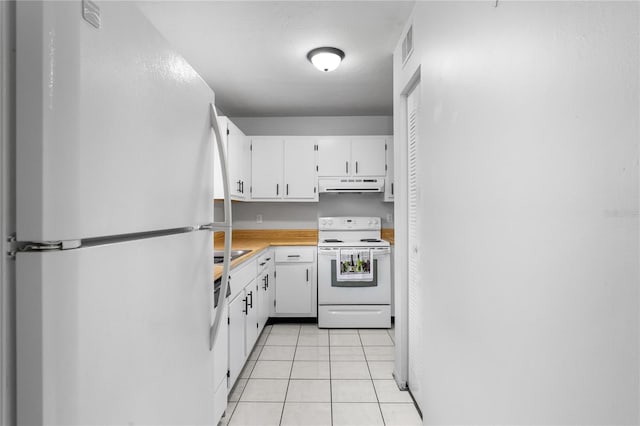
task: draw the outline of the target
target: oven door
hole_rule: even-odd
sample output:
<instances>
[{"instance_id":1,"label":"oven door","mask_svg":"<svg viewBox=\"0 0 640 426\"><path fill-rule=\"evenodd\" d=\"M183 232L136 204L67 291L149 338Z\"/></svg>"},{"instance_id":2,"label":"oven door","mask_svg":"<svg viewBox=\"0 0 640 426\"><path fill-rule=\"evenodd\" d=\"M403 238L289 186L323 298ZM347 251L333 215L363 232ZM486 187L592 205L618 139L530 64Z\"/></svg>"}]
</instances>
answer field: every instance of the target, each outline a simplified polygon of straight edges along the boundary
<instances>
[{"instance_id":1,"label":"oven door","mask_svg":"<svg viewBox=\"0 0 640 426\"><path fill-rule=\"evenodd\" d=\"M337 275L336 260L339 248L318 247L318 303L334 305L353 304L357 305L376 304L390 304L391 293L390 286L390 247L371 247L373 260L373 281L337 281ZM342 249L357 249L362 247L350 248L346 247Z\"/></svg>"}]
</instances>

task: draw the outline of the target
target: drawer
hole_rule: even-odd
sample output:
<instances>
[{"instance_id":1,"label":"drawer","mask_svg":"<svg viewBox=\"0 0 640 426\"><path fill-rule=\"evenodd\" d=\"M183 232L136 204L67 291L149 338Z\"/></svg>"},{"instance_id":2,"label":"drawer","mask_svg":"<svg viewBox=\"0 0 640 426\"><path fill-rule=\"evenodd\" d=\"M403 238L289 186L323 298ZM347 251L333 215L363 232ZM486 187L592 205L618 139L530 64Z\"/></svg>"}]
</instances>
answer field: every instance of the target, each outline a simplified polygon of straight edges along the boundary
<instances>
[{"instance_id":1,"label":"drawer","mask_svg":"<svg viewBox=\"0 0 640 426\"><path fill-rule=\"evenodd\" d=\"M229 300L231 300L249 283L256 277L256 269L257 265L255 260L251 260L242 264L242 265L237 268L232 269L230 274L231 278L230 282L231 294Z\"/></svg>"},{"instance_id":2,"label":"drawer","mask_svg":"<svg viewBox=\"0 0 640 426\"><path fill-rule=\"evenodd\" d=\"M257 257L258 271L260 271L265 268L269 266L270 263L274 261L274 257L275 257L274 253L272 249L268 249L262 254L261 254Z\"/></svg>"},{"instance_id":3,"label":"drawer","mask_svg":"<svg viewBox=\"0 0 640 426\"><path fill-rule=\"evenodd\" d=\"M277 263L290 262L315 262L316 254L316 247L283 247L281 248L277 248L276 251L275 259Z\"/></svg>"}]
</instances>

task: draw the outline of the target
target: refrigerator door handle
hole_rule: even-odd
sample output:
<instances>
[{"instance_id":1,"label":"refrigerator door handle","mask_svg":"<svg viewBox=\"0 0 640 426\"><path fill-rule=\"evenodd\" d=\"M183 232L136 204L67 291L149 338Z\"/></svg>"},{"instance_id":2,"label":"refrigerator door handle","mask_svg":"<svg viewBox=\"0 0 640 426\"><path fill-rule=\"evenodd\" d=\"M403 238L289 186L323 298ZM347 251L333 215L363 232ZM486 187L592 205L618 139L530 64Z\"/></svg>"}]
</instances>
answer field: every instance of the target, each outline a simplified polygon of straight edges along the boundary
<instances>
[{"instance_id":1,"label":"refrigerator door handle","mask_svg":"<svg viewBox=\"0 0 640 426\"><path fill-rule=\"evenodd\" d=\"M224 222L212 222L213 231L219 231L224 232L224 255L221 289L220 295L226 295L228 288L229 282L232 220L227 159L224 145L220 130L217 113L214 105L210 103L210 114L211 126L213 130L219 154L222 175L224 195ZM213 350L214 344L216 340L222 319L224 298L216 311L213 323L210 328L209 343L210 351Z\"/></svg>"}]
</instances>

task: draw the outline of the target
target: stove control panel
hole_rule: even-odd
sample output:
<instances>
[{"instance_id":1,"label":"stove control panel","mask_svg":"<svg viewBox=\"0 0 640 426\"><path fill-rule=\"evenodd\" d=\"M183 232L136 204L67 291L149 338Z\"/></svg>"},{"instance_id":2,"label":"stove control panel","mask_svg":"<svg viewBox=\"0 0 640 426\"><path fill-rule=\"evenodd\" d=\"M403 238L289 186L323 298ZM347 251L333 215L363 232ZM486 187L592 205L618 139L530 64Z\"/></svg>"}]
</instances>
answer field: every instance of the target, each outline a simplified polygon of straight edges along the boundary
<instances>
[{"instance_id":1,"label":"stove control panel","mask_svg":"<svg viewBox=\"0 0 640 426\"><path fill-rule=\"evenodd\" d=\"M337 231L342 230L346 231L353 230L377 230L381 229L381 219L378 217L322 217L318 219L319 230L333 230Z\"/></svg>"}]
</instances>

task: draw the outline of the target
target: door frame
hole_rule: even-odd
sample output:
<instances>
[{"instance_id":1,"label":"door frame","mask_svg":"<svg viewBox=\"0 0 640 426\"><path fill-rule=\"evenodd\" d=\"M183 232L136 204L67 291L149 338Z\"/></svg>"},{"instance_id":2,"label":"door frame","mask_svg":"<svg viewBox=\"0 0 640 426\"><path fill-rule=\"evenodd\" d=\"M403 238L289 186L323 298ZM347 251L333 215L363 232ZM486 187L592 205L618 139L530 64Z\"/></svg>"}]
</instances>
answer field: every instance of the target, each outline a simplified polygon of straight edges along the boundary
<instances>
[{"instance_id":1,"label":"door frame","mask_svg":"<svg viewBox=\"0 0 640 426\"><path fill-rule=\"evenodd\" d=\"M395 183L394 206L394 228L395 240L400 243L394 246L394 289L395 311L395 363L393 375L396 382L400 389L407 389L408 373L408 255L409 251L408 218L408 131L407 120L408 116L407 103L408 96L421 81L421 68L419 64L400 93L397 100L394 121L395 125L394 144L394 179Z\"/></svg>"},{"instance_id":2,"label":"door frame","mask_svg":"<svg viewBox=\"0 0 640 426\"><path fill-rule=\"evenodd\" d=\"M15 123L16 75L15 71L16 25L16 1L0 1L0 145L0 234L2 251L0 259L0 425L9 425L16 424L16 359L15 302L15 261L6 254L11 248L8 238L15 233L15 146L16 128Z\"/></svg>"}]
</instances>

